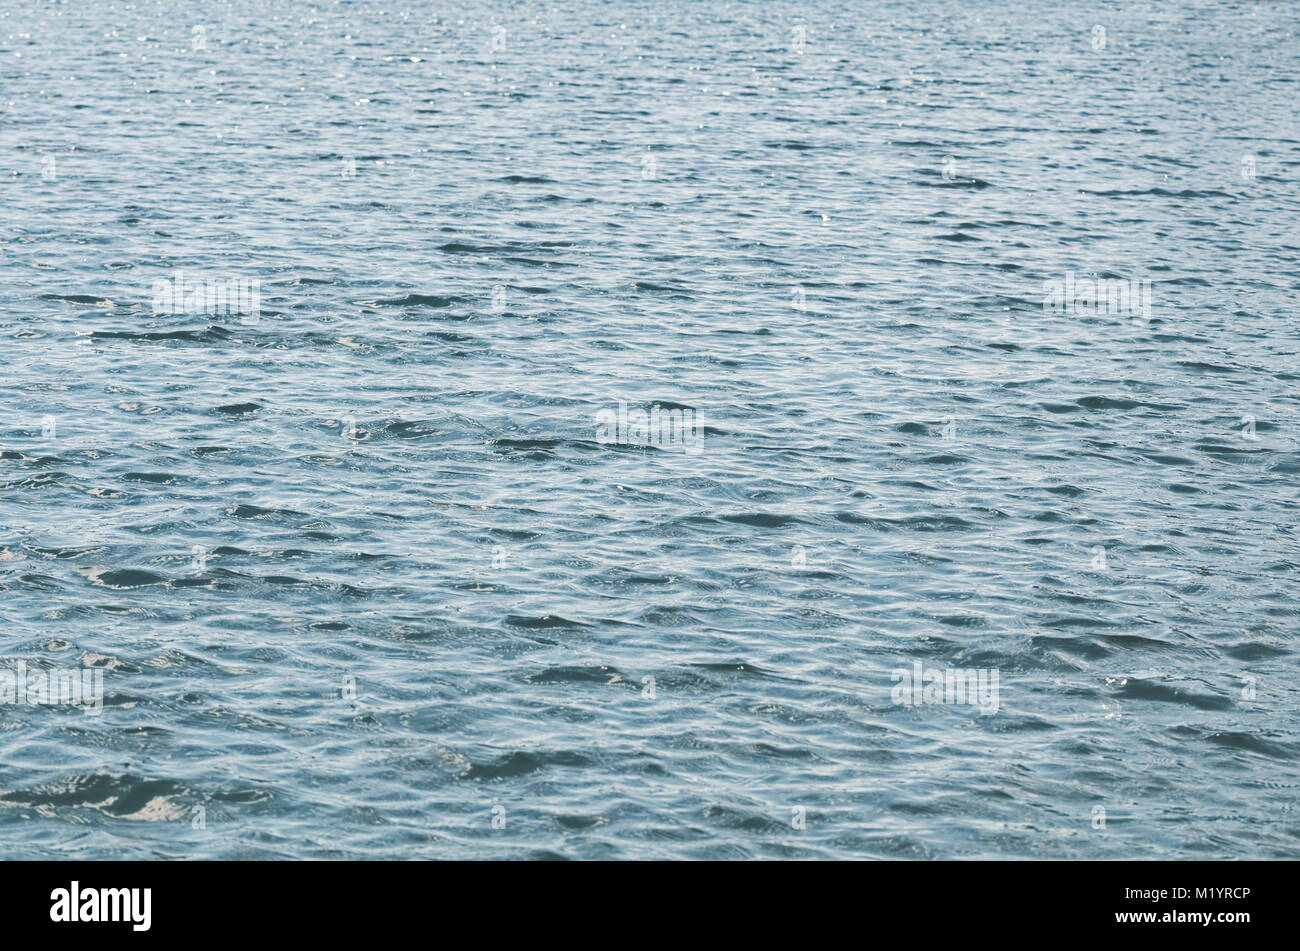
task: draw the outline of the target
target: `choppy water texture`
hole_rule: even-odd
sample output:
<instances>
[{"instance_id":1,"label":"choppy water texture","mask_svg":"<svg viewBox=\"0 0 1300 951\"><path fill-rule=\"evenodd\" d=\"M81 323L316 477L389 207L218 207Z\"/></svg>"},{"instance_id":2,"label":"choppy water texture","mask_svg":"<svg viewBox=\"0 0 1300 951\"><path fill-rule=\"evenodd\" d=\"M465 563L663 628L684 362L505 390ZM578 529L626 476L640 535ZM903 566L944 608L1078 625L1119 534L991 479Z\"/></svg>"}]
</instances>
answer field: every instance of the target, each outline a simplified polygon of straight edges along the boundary
<instances>
[{"instance_id":1,"label":"choppy water texture","mask_svg":"<svg viewBox=\"0 0 1300 951\"><path fill-rule=\"evenodd\" d=\"M1297 347L1300 10L1295 3L601 3L5 3L0 18L1 249L0 585L5 666L103 669L103 715L54 706L0 705L0 838L8 857L1143 858L1295 857L1300 836L1297 699ZM594 417L619 402L698 408L707 425L702 452L600 443ZM262 318L154 313L150 286L174 273L262 281ZM996 669L999 709L893 703L893 670ZM1152 319L1044 311L1044 281L1152 279Z\"/></svg>"}]
</instances>

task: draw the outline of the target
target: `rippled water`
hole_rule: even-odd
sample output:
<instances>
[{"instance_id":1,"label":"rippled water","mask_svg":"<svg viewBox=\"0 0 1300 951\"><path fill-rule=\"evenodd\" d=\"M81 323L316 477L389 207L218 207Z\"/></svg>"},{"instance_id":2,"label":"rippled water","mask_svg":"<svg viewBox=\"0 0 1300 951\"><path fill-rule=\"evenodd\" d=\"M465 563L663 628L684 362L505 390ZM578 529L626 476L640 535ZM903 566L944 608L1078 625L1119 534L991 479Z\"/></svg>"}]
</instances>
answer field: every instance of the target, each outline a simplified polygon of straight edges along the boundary
<instances>
[{"instance_id":1,"label":"rippled water","mask_svg":"<svg viewBox=\"0 0 1300 951\"><path fill-rule=\"evenodd\" d=\"M0 600L6 668L102 675L103 711L11 701L0 705L0 835L7 857L793 857L1293 857L1298 853L1297 512L1300 11L1295 3L622 3L26 3L0 2L3 402L0 435ZM596 417L620 404L697 412L705 427L690 447L602 442ZM185 281L260 281L261 316L166 312L152 288L180 271ZM996 705L899 702L896 680L915 666L997 674ZM1052 281L1151 281L1149 312L1043 306Z\"/></svg>"}]
</instances>

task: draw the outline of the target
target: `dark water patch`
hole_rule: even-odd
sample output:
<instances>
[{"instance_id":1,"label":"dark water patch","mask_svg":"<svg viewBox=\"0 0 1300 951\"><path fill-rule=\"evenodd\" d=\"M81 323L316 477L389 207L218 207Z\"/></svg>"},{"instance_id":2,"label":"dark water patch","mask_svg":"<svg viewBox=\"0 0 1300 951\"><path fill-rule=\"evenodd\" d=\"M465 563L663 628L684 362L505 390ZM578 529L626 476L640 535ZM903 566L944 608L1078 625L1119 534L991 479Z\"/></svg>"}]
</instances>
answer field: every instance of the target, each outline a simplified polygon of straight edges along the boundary
<instances>
[{"instance_id":1,"label":"dark water patch","mask_svg":"<svg viewBox=\"0 0 1300 951\"><path fill-rule=\"evenodd\" d=\"M87 295L76 295L44 294L39 297L43 300L61 301L71 303L97 305L114 303L111 299Z\"/></svg>"},{"instance_id":2,"label":"dark water patch","mask_svg":"<svg viewBox=\"0 0 1300 951\"><path fill-rule=\"evenodd\" d=\"M1293 652L1274 644L1258 641L1245 641L1222 649L1224 653L1235 659L1248 662L1266 660L1279 657L1287 656Z\"/></svg>"},{"instance_id":3,"label":"dark water patch","mask_svg":"<svg viewBox=\"0 0 1300 951\"><path fill-rule=\"evenodd\" d=\"M1232 710L1235 704L1228 698L1217 694L1196 690L1188 686L1160 681L1134 678L1119 678L1108 681L1109 693L1123 699L1159 702L1181 705L1203 710Z\"/></svg>"},{"instance_id":4,"label":"dark water patch","mask_svg":"<svg viewBox=\"0 0 1300 951\"><path fill-rule=\"evenodd\" d=\"M793 525L801 521L797 516L772 513L737 513L720 516L718 520L731 523L766 528L779 528Z\"/></svg>"},{"instance_id":5,"label":"dark water patch","mask_svg":"<svg viewBox=\"0 0 1300 951\"><path fill-rule=\"evenodd\" d=\"M453 295L408 294L401 297L362 301L361 304L390 307L421 307L444 308L465 302L465 298Z\"/></svg>"},{"instance_id":6,"label":"dark water patch","mask_svg":"<svg viewBox=\"0 0 1300 951\"><path fill-rule=\"evenodd\" d=\"M937 181L923 180L916 183L928 187L981 190L992 187L990 182L975 178L953 178L955 179Z\"/></svg>"},{"instance_id":7,"label":"dark water patch","mask_svg":"<svg viewBox=\"0 0 1300 951\"><path fill-rule=\"evenodd\" d=\"M382 432L386 435L397 439L410 440L420 439L435 435L439 432L429 421L401 420L389 423L383 427Z\"/></svg>"},{"instance_id":8,"label":"dark water patch","mask_svg":"<svg viewBox=\"0 0 1300 951\"><path fill-rule=\"evenodd\" d=\"M172 485L193 481L187 477L174 473L146 472L128 472L122 476L123 481L144 483L160 485Z\"/></svg>"},{"instance_id":9,"label":"dark water patch","mask_svg":"<svg viewBox=\"0 0 1300 951\"><path fill-rule=\"evenodd\" d=\"M1226 192L1212 189L1199 190L1193 189L1185 189L1177 190L1158 187L1143 189L1115 189L1103 190L1081 189L1081 193L1104 197L1146 197L1151 196L1165 198L1190 199L1199 199L1219 197L1226 198L1234 197Z\"/></svg>"},{"instance_id":10,"label":"dark water patch","mask_svg":"<svg viewBox=\"0 0 1300 951\"><path fill-rule=\"evenodd\" d=\"M503 449L540 450L548 450L553 449L565 443L566 440L542 438L517 438L504 437L487 440L487 445Z\"/></svg>"},{"instance_id":11,"label":"dark water patch","mask_svg":"<svg viewBox=\"0 0 1300 951\"><path fill-rule=\"evenodd\" d=\"M292 510L265 507L249 504L240 504L226 509L226 514L233 518L239 519L260 520L285 521L308 518L308 514Z\"/></svg>"},{"instance_id":12,"label":"dark water patch","mask_svg":"<svg viewBox=\"0 0 1300 951\"><path fill-rule=\"evenodd\" d=\"M915 532L939 532L968 531L975 527L972 523L958 516L950 515L934 516L930 515L899 518L890 518L878 517L851 512L839 512L834 515L836 520L850 524L863 525L880 532L908 531Z\"/></svg>"},{"instance_id":13,"label":"dark water patch","mask_svg":"<svg viewBox=\"0 0 1300 951\"><path fill-rule=\"evenodd\" d=\"M589 667L552 667L524 676L526 682L536 684L594 683L613 684L626 680L622 672L614 668L602 665Z\"/></svg>"},{"instance_id":14,"label":"dark water patch","mask_svg":"<svg viewBox=\"0 0 1300 951\"><path fill-rule=\"evenodd\" d=\"M486 762L473 764L460 775L462 779L477 781L491 781L523 777L540 771L558 768L580 768L592 765L592 759L574 750L538 753L520 752L508 753Z\"/></svg>"},{"instance_id":15,"label":"dark water patch","mask_svg":"<svg viewBox=\"0 0 1300 951\"><path fill-rule=\"evenodd\" d=\"M99 570L90 572L89 576L93 582L99 585L112 588L127 589L166 584L167 578L144 569L123 569Z\"/></svg>"},{"instance_id":16,"label":"dark water patch","mask_svg":"<svg viewBox=\"0 0 1300 951\"><path fill-rule=\"evenodd\" d=\"M1088 409L1118 409L1125 410L1139 408L1153 409L1166 412L1175 411L1183 407L1171 404L1162 404L1145 402L1128 398L1099 395L1078 398L1075 404Z\"/></svg>"},{"instance_id":17,"label":"dark water patch","mask_svg":"<svg viewBox=\"0 0 1300 951\"><path fill-rule=\"evenodd\" d=\"M634 283L635 290L649 292L664 292L682 294L687 293L687 288L677 285L668 283L639 280Z\"/></svg>"},{"instance_id":18,"label":"dark water patch","mask_svg":"<svg viewBox=\"0 0 1300 951\"><path fill-rule=\"evenodd\" d=\"M231 416L252 416L261 410L261 406L255 403L247 402L226 405L217 407L214 411L219 414Z\"/></svg>"},{"instance_id":19,"label":"dark water patch","mask_svg":"<svg viewBox=\"0 0 1300 951\"><path fill-rule=\"evenodd\" d=\"M755 664L743 662L710 662L708 663L697 663L690 666L700 670L730 675L735 674L758 677L770 677L774 676L772 672L764 669Z\"/></svg>"},{"instance_id":20,"label":"dark water patch","mask_svg":"<svg viewBox=\"0 0 1300 951\"><path fill-rule=\"evenodd\" d=\"M137 775L104 771L71 775L61 780L24 789L0 793L0 801L56 812L72 809L91 809L116 818L152 821L172 821L182 817L184 803L194 797L183 784L173 780L148 778Z\"/></svg>"},{"instance_id":21,"label":"dark water patch","mask_svg":"<svg viewBox=\"0 0 1300 951\"><path fill-rule=\"evenodd\" d=\"M532 630L569 629L578 629L588 627L584 623L554 615L534 616L508 615L505 620L507 624L515 627Z\"/></svg>"},{"instance_id":22,"label":"dark water patch","mask_svg":"<svg viewBox=\"0 0 1300 951\"><path fill-rule=\"evenodd\" d=\"M219 343L229 340L233 336L231 332L219 326L211 326L201 330L187 330L160 332L94 331L89 335L93 339L112 339L148 342L156 342L177 341L195 343Z\"/></svg>"},{"instance_id":23,"label":"dark water patch","mask_svg":"<svg viewBox=\"0 0 1300 951\"><path fill-rule=\"evenodd\" d=\"M1261 755L1269 758L1287 761L1297 759L1297 748L1295 744L1273 739L1267 736L1243 731L1214 731L1192 726L1185 725L1172 728L1167 732L1172 736L1181 739L1188 739L1199 743L1208 743L1225 750Z\"/></svg>"}]
</instances>

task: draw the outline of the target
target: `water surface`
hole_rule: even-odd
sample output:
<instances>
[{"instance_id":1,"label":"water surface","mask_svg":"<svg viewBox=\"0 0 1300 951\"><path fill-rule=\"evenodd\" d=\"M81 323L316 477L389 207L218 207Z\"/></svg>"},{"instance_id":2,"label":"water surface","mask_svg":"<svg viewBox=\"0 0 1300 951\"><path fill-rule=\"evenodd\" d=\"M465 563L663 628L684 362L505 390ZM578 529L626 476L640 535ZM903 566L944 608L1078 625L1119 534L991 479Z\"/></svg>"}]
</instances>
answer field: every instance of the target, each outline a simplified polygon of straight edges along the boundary
<instances>
[{"instance_id":1,"label":"water surface","mask_svg":"<svg viewBox=\"0 0 1300 951\"><path fill-rule=\"evenodd\" d=\"M1300 844L1297 699L1297 346L1300 17L1295 3L666 3L25 3L0 1L0 340L0 628L5 666L103 671L103 713L46 705L0 704L0 840L10 858L1287 858ZM621 402L700 413L701 449L602 443L595 419ZM152 286L175 276L260 281L261 317L154 312ZM996 671L998 707L895 703L895 672ZM1045 287L1073 273L1078 280L1151 281L1148 315L1045 310Z\"/></svg>"}]
</instances>

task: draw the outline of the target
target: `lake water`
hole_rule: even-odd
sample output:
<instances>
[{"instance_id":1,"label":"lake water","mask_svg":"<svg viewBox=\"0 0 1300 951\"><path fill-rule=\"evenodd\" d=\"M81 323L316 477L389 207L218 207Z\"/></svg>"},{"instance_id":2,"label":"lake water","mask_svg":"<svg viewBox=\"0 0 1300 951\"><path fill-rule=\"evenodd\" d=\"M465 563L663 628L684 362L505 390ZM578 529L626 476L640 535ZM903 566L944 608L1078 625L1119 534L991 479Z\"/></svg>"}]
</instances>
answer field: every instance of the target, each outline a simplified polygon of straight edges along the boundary
<instances>
[{"instance_id":1,"label":"lake water","mask_svg":"<svg viewBox=\"0 0 1300 951\"><path fill-rule=\"evenodd\" d=\"M25 3L0 1L0 333L6 357L0 380L0 835L7 858L1293 858L1300 852L1297 573L1300 9L1293 3L667 3Z\"/></svg>"}]
</instances>

